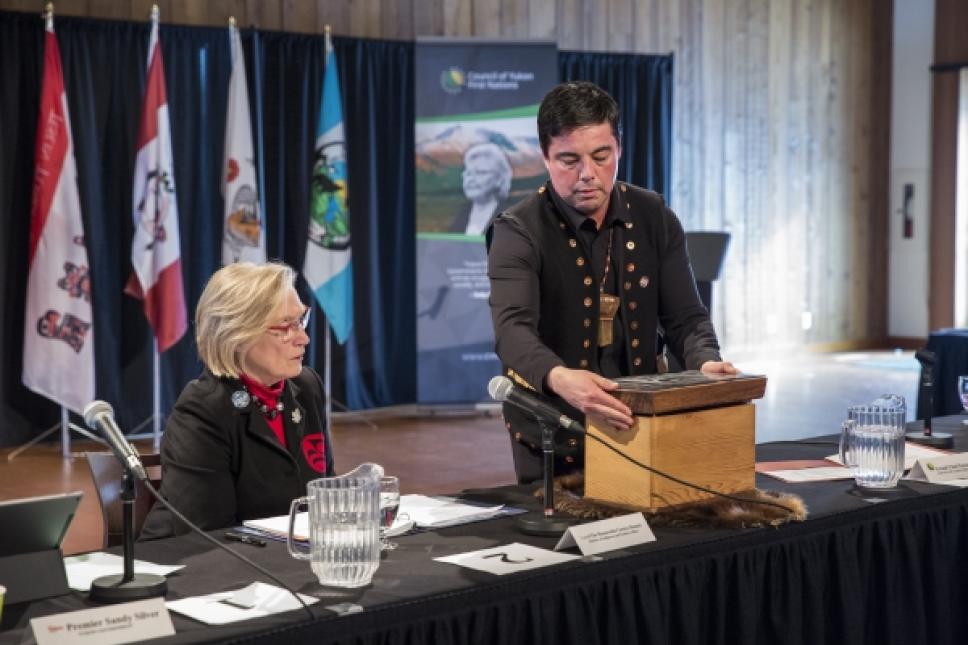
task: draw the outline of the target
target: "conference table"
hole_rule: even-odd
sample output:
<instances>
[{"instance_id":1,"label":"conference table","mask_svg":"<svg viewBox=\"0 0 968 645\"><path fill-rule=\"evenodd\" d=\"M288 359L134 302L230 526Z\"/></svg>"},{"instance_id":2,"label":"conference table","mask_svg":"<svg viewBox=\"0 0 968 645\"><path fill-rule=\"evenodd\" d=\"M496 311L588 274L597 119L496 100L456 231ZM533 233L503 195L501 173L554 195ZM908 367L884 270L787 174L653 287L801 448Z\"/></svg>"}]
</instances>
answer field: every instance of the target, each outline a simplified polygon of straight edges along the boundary
<instances>
[{"instance_id":1,"label":"conference table","mask_svg":"<svg viewBox=\"0 0 968 645\"><path fill-rule=\"evenodd\" d=\"M963 409L957 390L957 381L959 376L968 374L968 328L945 328L930 333L925 349L932 351L937 358L933 368L933 387L931 411L932 416L942 416L962 413ZM919 392L917 417L922 420L927 414L928 405L924 398L923 392Z\"/></svg>"},{"instance_id":2,"label":"conference table","mask_svg":"<svg viewBox=\"0 0 968 645\"><path fill-rule=\"evenodd\" d=\"M173 643L230 642L345 644L550 643L584 645L600 643L740 643L945 645L968 641L968 490L903 480L897 489L878 493L858 490L850 480L793 484L757 474L758 488L799 494L810 511L806 521L758 529L656 528L653 543L507 576L497 576L434 561L438 557L517 542L551 549L556 540L522 535L509 517L394 538L399 547L386 553L371 585L354 591L319 587L307 563L290 559L282 542L271 542L264 548L231 544L301 592L319 597L311 620L303 609L217 628L172 613L176 634L158 642ZM187 567L169 578L168 600L240 588L262 577L196 535L137 544L136 558ZM0 643L33 643L29 618L95 606L86 596L77 593L4 608ZM822 458L835 452L835 436L811 440L757 445L757 461ZM538 509L530 485L466 491L466 498ZM935 419L935 429L954 433L957 450L968 450L968 435L959 415Z\"/></svg>"}]
</instances>

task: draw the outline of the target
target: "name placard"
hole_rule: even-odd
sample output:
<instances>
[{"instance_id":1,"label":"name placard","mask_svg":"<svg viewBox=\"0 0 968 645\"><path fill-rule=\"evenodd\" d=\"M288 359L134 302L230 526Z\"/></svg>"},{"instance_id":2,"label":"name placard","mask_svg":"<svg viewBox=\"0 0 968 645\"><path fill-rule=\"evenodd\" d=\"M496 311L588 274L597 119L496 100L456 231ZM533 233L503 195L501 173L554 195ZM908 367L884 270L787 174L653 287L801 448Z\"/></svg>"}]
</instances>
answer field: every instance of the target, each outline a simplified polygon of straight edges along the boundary
<instances>
[{"instance_id":1,"label":"name placard","mask_svg":"<svg viewBox=\"0 0 968 645\"><path fill-rule=\"evenodd\" d=\"M174 635L175 631L163 598L151 599L52 615L31 619L30 623L37 645L66 645L83 644L110 645Z\"/></svg>"},{"instance_id":2,"label":"name placard","mask_svg":"<svg viewBox=\"0 0 968 645\"><path fill-rule=\"evenodd\" d=\"M932 457L920 458L916 461L909 474L907 479L932 483L946 484L962 486L968 485L968 453L959 453L938 457Z\"/></svg>"},{"instance_id":3,"label":"name placard","mask_svg":"<svg viewBox=\"0 0 968 645\"><path fill-rule=\"evenodd\" d=\"M555 551L577 546L584 556L592 555L655 541L655 536L641 512L640 512L570 527L563 535L555 547Z\"/></svg>"}]
</instances>

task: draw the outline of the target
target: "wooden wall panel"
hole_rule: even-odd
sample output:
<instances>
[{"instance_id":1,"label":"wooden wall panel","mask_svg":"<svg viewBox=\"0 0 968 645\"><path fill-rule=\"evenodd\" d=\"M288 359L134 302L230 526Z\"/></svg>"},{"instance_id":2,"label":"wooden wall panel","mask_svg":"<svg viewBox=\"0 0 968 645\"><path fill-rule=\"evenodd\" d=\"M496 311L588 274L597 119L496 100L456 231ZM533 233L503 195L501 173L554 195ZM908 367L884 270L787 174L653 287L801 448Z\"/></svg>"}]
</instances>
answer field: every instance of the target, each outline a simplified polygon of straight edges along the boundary
<instances>
[{"instance_id":1,"label":"wooden wall panel","mask_svg":"<svg viewBox=\"0 0 968 645\"><path fill-rule=\"evenodd\" d=\"M422 35L555 39L561 49L674 53L672 183L668 200L688 229L728 230L733 236L722 278L714 294L714 318L728 351L882 339L886 330L886 276L887 158L889 75L883 67L890 59L891 3L870 0L486 0L161 0L163 22L223 25L232 13L243 26L321 33L327 23L336 35L407 39ZM61 0L59 13L145 20L152 0ZM964 15L957 0L938 0L938 26L960 39L957 19L945 23L942 15ZM0 9L40 10L43 2L0 0ZM947 310L933 304L932 325L943 319ZM939 260L950 264L953 248ZM933 203L947 207L944 195Z\"/></svg>"},{"instance_id":2,"label":"wooden wall panel","mask_svg":"<svg viewBox=\"0 0 968 645\"><path fill-rule=\"evenodd\" d=\"M932 81L932 162L930 238L930 282L932 289L929 300L929 324L931 329L952 326L955 322L954 290L955 280L955 253L966 253L966 249L955 249L957 180L957 142L958 108L960 89L959 71L935 72ZM968 4L959 0L936 0L935 27L936 33L934 57L935 64L968 63L968 40L964 36L964 27L968 22Z\"/></svg>"}]
</instances>

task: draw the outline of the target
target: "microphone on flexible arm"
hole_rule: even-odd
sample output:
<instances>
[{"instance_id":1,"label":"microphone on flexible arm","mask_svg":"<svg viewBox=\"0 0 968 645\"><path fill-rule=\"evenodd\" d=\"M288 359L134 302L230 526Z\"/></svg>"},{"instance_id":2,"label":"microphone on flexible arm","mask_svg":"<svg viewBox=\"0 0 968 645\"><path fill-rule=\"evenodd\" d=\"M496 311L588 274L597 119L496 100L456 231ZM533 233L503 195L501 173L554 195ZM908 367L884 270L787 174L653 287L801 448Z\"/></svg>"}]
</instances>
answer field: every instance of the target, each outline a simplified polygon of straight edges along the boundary
<instances>
[{"instance_id":1,"label":"microphone on flexible arm","mask_svg":"<svg viewBox=\"0 0 968 645\"><path fill-rule=\"evenodd\" d=\"M128 471L139 480L143 482L147 480L147 474L136 450L128 441L115 422L113 407L105 401L95 400L88 404L83 411L83 416L86 424L90 427L98 430L108 443L115 455Z\"/></svg>"},{"instance_id":2,"label":"microphone on flexible arm","mask_svg":"<svg viewBox=\"0 0 968 645\"><path fill-rule=\"evenodd\" d=\"M105 401L95 400L88 404L83 411L83 417L88 426L100 431L125 469L124 484L121 493L123 505L123 573L119 575L104 575L92 581L90 595L93 600L108 602L120 602L166 595L168 582L164 576L134 572L134 526L133 507L136 493L133 479L138 478L155 500L201 537L263 574L291 594L302 606L312 621L315 617L306 601L290 586L273 573L222 543L201 529L170 504L158 491L149 479L137 452L117 426L112 406Z\"/></svg>"},{"instance_id":3,"label":"microphone on flexible arm","mask_svg":"<svg viewBox=\"0 0 968 645\"><path fill-rule=\"evenodd\" d=\"M553 406L541 400L535 395L522 388L516 387L508 377L498 375L492 378L488 385L488 391L491 397L496 401L509 403L538 418L567 430L571 430L584 433L584 428L580 423L563 414Z\"/></svg>"},{"instance_id":4,"label":"microphone on flexible arm","mask_svg":"<svg viewBox=\"0 0 968 645\"><path fill-rule=\"evenodd\" d=\"M509 378L499 375L492 378L488 385L488 392L494 400L511 404L535 417L541 430L541 439L543 458L544 511L542 516L534 517L529 513L517 519L519 530L525 534L552 537L560 536L572 525L578 522L576 518L555 514L553 481L554 473L554 432L557 427L584 433L584 428L577 422L526 390L516 387Z\"/></svg>"}]
</instances>

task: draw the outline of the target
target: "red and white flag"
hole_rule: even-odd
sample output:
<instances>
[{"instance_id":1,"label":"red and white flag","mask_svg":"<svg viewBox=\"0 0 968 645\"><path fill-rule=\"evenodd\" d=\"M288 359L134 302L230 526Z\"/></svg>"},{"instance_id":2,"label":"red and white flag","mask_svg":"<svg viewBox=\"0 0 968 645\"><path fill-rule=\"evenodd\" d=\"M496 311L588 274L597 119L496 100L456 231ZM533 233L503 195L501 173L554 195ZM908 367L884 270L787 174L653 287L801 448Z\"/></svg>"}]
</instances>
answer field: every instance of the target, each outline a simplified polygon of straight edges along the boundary
<instances>
[{"instance_id":1,"label":"red and white flag","mask_svg":"<svg viewBox=\"0 0 968 645\"><path fill-rule=\"evenodd\" d=\"M91 286L77 183L77 172L58 44L53 27L53 16L47 15L43 77L35 154L35 166L29 247L29 268L26 308L22 381L28 388L78 413L95 397L94 339L92 325Z\"/></svg>"},{"instance_id":2,"label":"red and white flag","mask_svg":"<svg viewBox=\"0 0 968 645\"><path fill-rule=\"evenodd\" d=\"M134 271L125 288L126 293L144 301L145 314L155 333L159 352L164 352L179 340L187 330L187 315L182 282L178 217L172 159L170 128L162 54L158 36L158 15L153 12L148 54L147 79L138 136L138 148L135 165L133 195L134 236L131 257Z\"/></svg>"},{"instance_id":3,"label":"red and white flag","mask_svg":"<svg viewBox=\"0 0 968 645\"><path fill-rule=\"evenodd\" d=\"M240 37L233 20L229 27L229 33L232 68L229 85L224 151L223 173L224 219L222 250L222 263L227 264L242 261L266 263L265 230L260 209L245 67L245 61Z\"/></svg>"}]
</instances>

